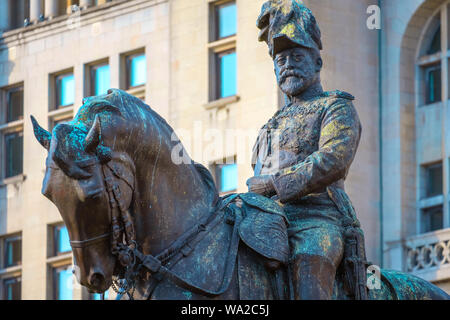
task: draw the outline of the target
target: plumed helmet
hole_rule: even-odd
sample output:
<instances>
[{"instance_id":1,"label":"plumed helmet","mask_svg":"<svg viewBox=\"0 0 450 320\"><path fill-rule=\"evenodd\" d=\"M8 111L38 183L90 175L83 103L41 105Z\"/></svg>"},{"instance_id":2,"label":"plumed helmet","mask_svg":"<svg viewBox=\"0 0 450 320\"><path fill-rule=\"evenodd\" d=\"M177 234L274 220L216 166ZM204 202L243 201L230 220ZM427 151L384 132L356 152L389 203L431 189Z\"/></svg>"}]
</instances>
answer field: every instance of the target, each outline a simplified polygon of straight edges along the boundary
<instances>
[{"instance_id":1,"label":"plumed helmet","mask_svg":"<svg viewBox=\"0 0 450 320\"><path fill-rule=\"evenodd\" d=\"M260 15L257 20L257 27L261 30L259 34L259 41L265 41L269 48L269 53L273 58L278 53L286 49L299 46L313 49L322 50L321 33L318 25L314 16L310 10L306 8L301 0L269 0L263 4Z\"/></svg>"}]
</instances>

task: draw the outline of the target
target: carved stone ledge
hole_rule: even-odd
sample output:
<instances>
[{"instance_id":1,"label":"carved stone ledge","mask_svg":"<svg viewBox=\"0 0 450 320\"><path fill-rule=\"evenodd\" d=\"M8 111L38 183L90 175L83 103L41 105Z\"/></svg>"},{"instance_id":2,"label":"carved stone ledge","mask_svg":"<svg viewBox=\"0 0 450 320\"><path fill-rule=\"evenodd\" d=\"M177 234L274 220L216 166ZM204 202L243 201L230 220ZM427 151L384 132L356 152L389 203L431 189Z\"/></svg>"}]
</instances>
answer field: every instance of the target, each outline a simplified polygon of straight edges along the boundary
<instances>
[{"instance_id":1,"label":"carved stone ledge","mask_svg":"<svg viewBox=\"0 0 450 320\"><path fill-rule=\"evenodd\" d=\"M15 176L3 179L4 180L0 180L0 187L6 186L12 184L19 184L26 180L26 176L25 174L22 174Z\"/></svg>"},{"instance_id":2,"label":"carved stone ledge","mask_svg":"<svg viewBox=\"0 0 450 320\"><path fill-rule=\"evenodd\" d=\"M419 276L433 279L425 279L435 281L439 280L443 276L447 277L447 272L442 273L445 270L450 269L450 229L445 229L423 235L418 235L414 237L410 237L406 242L406 261L407 271Z\"/></svg>"},{"instance_id":3,"label":"carved stone ledge","mask_svg":"<svg viewBox=\"0 0 450 320\"><path fill-rule=\"evenodd\" d=\"M209 110L211 109L220 108L230 104L235 103L239 101L240 97L236 95L232 96L216 100L208 103L204 105L205 109Z\"/></svg>"}]
</instances>

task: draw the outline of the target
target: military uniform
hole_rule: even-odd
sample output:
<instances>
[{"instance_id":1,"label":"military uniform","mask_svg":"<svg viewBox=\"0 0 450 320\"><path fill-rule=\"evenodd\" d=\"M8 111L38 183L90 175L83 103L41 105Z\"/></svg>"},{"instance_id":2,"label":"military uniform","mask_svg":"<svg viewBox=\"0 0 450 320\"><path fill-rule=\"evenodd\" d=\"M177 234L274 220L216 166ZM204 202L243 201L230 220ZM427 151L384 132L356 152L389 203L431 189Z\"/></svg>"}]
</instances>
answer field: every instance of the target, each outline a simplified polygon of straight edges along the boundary
<instances>
[{"instance_id":1,"label":"military uniform","mask_svg":"<svg viewBox=\"0 0 450 320\"><path fill-rule=\"evenodd\" d=\"M272 175L277 197L291 223L288 231L292 263L301 255L309 255L328 262L330 271L335 273L343 255L344 245L343 224L346 219L355 219L350 201L344 191L344 180L355 155L360 138L361 126L357 113L352 103L353 97L346 92L327 92L300 105L289 104L277 112L261 130L253 151L253 164L260 175Z\"/></svg>"},{"instance_id":2,"label":"military uniform","mask_svg":"<svg viewBox=\"0 0 450 320\"><path fill-rule=\"evenodd\" d=\"M338 266L344 256L345 276L349 284L357 284L351 290L355 297L365 299L365 256L363 235L350 200L344 190L344 182L360 141L361 124L352 102L353 96L342 91L322 92L319 79L319 88L305 100L302 96L293 99L302 103L289 103L275 114L261 130L254 148L253 160L255 176L261 176L262 194L269 195L276 193L275 197L282 207L289 221L290 266L295 299L331 299L334 278ZM321 33L315 18L310 10L304 6L301 0L270 0L263 4L257 25L260 30L259 40L267 43L271 57L275 59L278 54L296 47L304 48L319 56L322 49ZM315 68L323 62L319 59L305 66L300 64L296 66L311 80L315 75L307 68ZM291 62L287 65L285 60L279 59L275 62L277 78L281 70L276 68L281 66L285 75L287 68L294 68ZM255 190L250 181L250 189Z\"/></svg>"}]
</instances>

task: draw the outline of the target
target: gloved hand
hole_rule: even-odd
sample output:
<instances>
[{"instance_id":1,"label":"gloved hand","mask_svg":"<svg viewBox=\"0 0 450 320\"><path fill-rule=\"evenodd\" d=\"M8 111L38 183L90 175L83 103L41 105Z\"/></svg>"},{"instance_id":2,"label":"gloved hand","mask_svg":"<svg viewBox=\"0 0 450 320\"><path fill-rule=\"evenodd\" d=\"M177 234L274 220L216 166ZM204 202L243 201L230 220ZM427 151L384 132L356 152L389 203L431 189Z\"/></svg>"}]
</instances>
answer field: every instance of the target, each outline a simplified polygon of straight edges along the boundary
<instances>
[{"instance_id":1,"label":"gloved hand","mask_svg":"<svg viewBox=\"0 0 450 320\"><path fill-rule=\"evenodd\" d=\"M255 176L247 180L246 184L247 184L250 193L251 192L255 193L268 197L270 197L276 194L276 193L272 180L272 176L270 175L262 175L260 176Z\"/></svg>"}]
</instances>

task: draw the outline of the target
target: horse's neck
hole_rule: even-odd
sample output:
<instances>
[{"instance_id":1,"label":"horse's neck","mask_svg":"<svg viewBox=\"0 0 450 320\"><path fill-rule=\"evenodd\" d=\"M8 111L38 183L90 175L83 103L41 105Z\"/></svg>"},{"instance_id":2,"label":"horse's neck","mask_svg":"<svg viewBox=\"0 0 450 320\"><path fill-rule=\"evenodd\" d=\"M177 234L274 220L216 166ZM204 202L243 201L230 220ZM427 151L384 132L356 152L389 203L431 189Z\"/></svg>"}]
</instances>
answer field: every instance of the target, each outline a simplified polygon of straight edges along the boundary
<instances>
[{"instance_id":1,"label":"horse's neck","mask_svg":"<svg viewBox=\"0 0 450 320\"><path fill-rule=\"evenodd\" d=\"M149 254L157 254L167 248L178 238L199 222L201 218L205 216L210 212L214 199L215 191L209 189L198 172L194 165L177 165L170 163L164 168L159 168L159 173L154 175L150 174L148 181L139 192L139 199L135 204L137 209L135 221L138 241L142 246L144 253Z\"/></svg>"}]
</instances>

